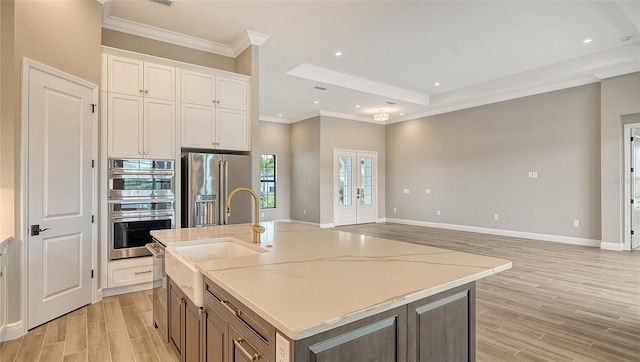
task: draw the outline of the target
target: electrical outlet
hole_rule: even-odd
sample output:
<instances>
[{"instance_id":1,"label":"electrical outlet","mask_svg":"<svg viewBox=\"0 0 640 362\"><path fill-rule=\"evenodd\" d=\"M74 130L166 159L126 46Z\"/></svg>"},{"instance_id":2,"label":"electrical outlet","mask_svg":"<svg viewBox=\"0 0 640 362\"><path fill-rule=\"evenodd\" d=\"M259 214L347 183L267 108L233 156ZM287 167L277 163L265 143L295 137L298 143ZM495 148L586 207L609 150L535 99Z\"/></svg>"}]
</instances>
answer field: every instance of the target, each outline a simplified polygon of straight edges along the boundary
<instances>
[{"instance_id":1,"label":"electrical outlet","mask_svg":"<svg viewBox=\"0 0 640 362\"><path fill-rule=\"evenodd\" d=\"M533 178L533 172L529 172L528 175L529 178Z\"/></svg>"},{"instance_id":2,"label":"electrical outlet","mask_svg":"<svg viewBox=\"0 0 640 362\"><path fill-rule=\"evenodd\" d=\"M397 208L395 208L394 207L393 212L397 212Z\"/></svg>"},{"instance_id":3,"label":"electrical outlet","mask_svg":"<svg viewBox=\"0 0 640 362\"><path fill-rule=\"evenodd\" d=\"M276 362L290 362L290 343L282 336L278 333L276 333Z\"/></svg>"},{"instance_id":4,"label":"electrical outlet","mask_svg":"<svg viewBox=\"0 0 640 362\"><path fill-rule=\"evenodd\" d=\"M431 193L430 189L426 189L426 194L430 194Z\"/></svg>"},{"instance_id":5,"label":"electrical outlet","mask_svg":"<svg viewBox=\"0 0 640 362\"><path fill-rule=\"evenodd\" d=\"M408 189L403 189L403 193L408 194L410 193L410 190Z\"/></svg>"},{"instance_id":6,"label":"electrical outlet","mask_svg":"<svg viewBox=\"0 0 640 362\"><path fill-rule=\"evenodd\" d=\"M538 172L532 172L533 179L534 178L538 178Z\"/></svg>"},{"instance_id":7,"label":"electrical outlet","mask_svg":"<svg viewBox=\"0 0 640 362\"><path fill-rule=\"evenodd\" d=\"M436 213L437 215L441 215L441 210L437 210Z\"/></svg>"},{"instance_id":8,"label":"electrical outlet","mask_svg":"<svg viewBox=\"0 0 640 362\"><path fill-rule=\"evenodd\" d=\"M264 217L266 215L263 213L261 213L261 217Z\"/></svg>"},{"instance_id":9,"label":"electrical outlet","mask_svg":"<svg viewBox=\"0 0 640 362\"><path fill-rule=\"evenodd\" d=\"M306 210L303 210L303 214L306 215Z\"/></svg>"},{"instance_id":10,"label":"electrical outlet","mask_svg":"<svg viewBox=\"0 0 640 362\"><path fill-rule=\"evenodd\" d=\"M579 227L580 223L579 220L574 220L573 222L573 226L575 227Z\"/></svg>"},{"instance_id":11,"label":"electrical outlet","mask_svg":"<svg viewBox=\"0 0 640 362\"><path fill-rule=\"evenodd\" d=\"M494 214L494 220L499 220L499 215L498 214Z\"/></svg>"}]
</instances>

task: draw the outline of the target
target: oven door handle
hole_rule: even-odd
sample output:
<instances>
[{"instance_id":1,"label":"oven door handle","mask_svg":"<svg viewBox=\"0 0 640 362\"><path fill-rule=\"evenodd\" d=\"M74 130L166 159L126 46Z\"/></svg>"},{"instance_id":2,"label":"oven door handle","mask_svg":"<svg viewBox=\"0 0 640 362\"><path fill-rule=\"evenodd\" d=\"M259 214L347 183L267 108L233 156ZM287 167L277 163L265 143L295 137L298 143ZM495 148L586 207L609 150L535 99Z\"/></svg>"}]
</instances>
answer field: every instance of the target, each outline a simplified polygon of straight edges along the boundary
<instances>
[{"instance_id":1,"label":"oven door handle","mask_svg":"<svg viewBox=\"0 0 640 362\"><path fill-rule=\"evenodd\" d=\"M141 170L131 171L127 171L111 170L110 173L111 175L118 176L144 175L145 176L153 175L164 176L172 176L174 175L174 171L145 171Z\"/></svg>"},{"instance_id":2,"label":"oven door handle","mask_svg":"<svg viewBox=\"0 0 640 362\"><path fill-rule=\"evenodd\" d=\"M165 258L165 252L161 251L161 247L157 246L157 244L155 243L149 243L145 245L146 249L150 251L154 257L159 258Z\"/></svg>"},{"instance_id":3,"label":"oven door handle","mask_svg":"<svg viewBox=\"0 0 640 362\"><path fill-rule=\"evenodd\" d=\"M174 217L174 213L158 213L160 214L154 214L138 215L134 216L132 215L111 215L111 219L113 220L132 219L143 221L148 220L154 220L158 218Z\"/></svg>"}]
</instances>

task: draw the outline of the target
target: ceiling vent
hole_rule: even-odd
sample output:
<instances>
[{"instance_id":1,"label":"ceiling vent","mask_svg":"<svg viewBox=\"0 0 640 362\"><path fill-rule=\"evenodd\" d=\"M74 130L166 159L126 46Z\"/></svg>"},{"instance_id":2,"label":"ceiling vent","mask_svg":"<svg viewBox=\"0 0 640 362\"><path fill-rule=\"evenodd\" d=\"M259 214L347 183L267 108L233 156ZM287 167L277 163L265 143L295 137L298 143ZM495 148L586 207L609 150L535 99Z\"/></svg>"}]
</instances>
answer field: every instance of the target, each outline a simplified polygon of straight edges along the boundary
<instances>
[{"instance_id":1,"label":"ceiling vent","mask_svg":"<svg viewBox=\"0 0 640 362\"><path fill-rule=\"evenodd\" d=\"M173 2L174 1L166 0L149 0L152 2L167 6L172 6Z\"/></svg>"},{"instance_id":2,"label":"ceiling vent","mask_svg":"<svg viewBox=\"0 0 640 362\"><path fill-rule=\"evenodd\" d=\"M325 91L328 89L323 87L317 86L316 86L313 88L318 90Z\"/></svg>"},{"instance_id":3,"label":"ceiling vent","mask_svg":"<svg viewBox=\"0 0 640 362\"><path fill-rule=\"evenodd\" d=\"M393 105L397 104L395 102L387 101L386 104Z\"/></svg>"}]
</instances>

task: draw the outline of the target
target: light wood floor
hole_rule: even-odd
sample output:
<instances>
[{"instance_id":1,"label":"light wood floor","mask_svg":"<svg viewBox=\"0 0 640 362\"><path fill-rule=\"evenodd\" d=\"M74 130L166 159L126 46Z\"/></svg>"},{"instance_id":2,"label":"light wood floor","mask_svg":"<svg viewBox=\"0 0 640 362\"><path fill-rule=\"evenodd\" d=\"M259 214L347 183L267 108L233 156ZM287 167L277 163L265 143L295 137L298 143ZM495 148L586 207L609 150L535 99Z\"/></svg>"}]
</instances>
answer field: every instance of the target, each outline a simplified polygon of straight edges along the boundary
<instances>
[{"instance_id":1,"label":"light wood floor","mask_svg":"<svg viewBox=\"0 0 640 362\"><path fill-rule=\"evenodd\" d=\"M346 231L508 259L513 262L513 269L477 282L477 362L517 361L640 361L640 252L623 252L605 251L595 248L524 239L386 223L336 228ZM177 360L171 347L162 343L152 324L150 291L105 298L102 302L78 310L31 331L21 339L0 343L0 361L135 361Z\"/></svg>"},{"instance_id":2,"label":"light wood floor","mask_svg":"<svg viewBox=\"0 0 640 362\"><path fill-rule=\"evenodd\" d=\"M162 342L160 335L153 326L152 317L152 297L151 290L103 298L101 302L84 307L29 331L26 335L18 339L0 343L0 362L17 361L111 361L115 362L126 361L179 361L171 346Z\"/></svg>"},{"instance_id":3,"label":"light wood floor","mask_svg":"<svg viewBox=\"0 0 640 362\"><path fill-rule=\"evenodd\" d=\"M477 282L477 362L510 361L640 361L640 251L630 252L606 251L596 248L524 239L387 223L342 227L336 229L346 231L507 259L513 261L512 269Z\"/></svg>"}]
</instances>

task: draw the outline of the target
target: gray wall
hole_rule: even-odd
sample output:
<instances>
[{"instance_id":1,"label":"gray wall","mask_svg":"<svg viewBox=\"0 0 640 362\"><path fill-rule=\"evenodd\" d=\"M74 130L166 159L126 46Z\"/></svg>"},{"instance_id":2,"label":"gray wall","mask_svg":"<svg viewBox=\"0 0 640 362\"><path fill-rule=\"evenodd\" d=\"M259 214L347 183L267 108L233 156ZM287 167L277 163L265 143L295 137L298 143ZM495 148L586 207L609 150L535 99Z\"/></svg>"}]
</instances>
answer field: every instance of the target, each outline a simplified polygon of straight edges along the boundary
<instances>
[{"instance_id":1,"label":"gray wall","mask_svg":"<svg viewBox=\"0 0 640 362\"><path fill-rule=\"evenodd\" d=\"M228 71L235 72L235 60L236 59L180 46L142 37L108 29L102 29L102 35L101 39L102 45L164 58Z\"/></svg>"},{"instance_id":2,"label":"gray wall","mask_svg":"<svg viewBox=\"0 0 640 362\"><path fill-rule=\"evenodd\" d=\"M601 85L601 121L600 132L601 180L602 188L601 193L602 215L601 219L602 231L602 242L609 243L624 243L623 226L623 217L624 173L622 168L623 164L623 135L622 116L640 112L640 73L635 73L618 77L602 80Z\"/></svg>"},{"instance_id":3,"label":"gray wall","mask_svg":"<svg viewBox=\"0 0 640 362\"><path fill-rule=\"evenodd\" d=\"M395 218L592 239L600 240L600 83L583 86L395 124L387 126L387 191L386 218ZM528 172L538 172L538 179L528 178ZM574 227L572 220L580 220L580 227ZM499 214L499 220L494 220L494 214ZM437 217L436 210L441 210L441 215ZM409 189L409 194L403 193L403 189ZM425 194L428 187L432 193Z\"/></svg>"},{"instance_id":4,"label":"gray wall","mask_svg":"<svg viewBox=\"0 0 640 362\"><path fill-rule=\"evenodd\" d=\"M378 153L378 218L385 218L385 125L321 116L320 157L320 224L333 224L333 201L334 196L333 189L334 176L333 171L333 155L334 149L345 149L359 151L372 151Z\"/></svg>"},{"instance_id":5,"label":"gray wall","mask_svg":"<svg viewBox=\"0 0 640 362\"><path fill-rule=\"evenodd\" d=\"M320 223L320 147L321 121L319 116L291 124L291 144L290 148L291 152L291 202L290 219L295 220L304 221L314 223ZM306 214L302 211L306 209Z\"/></svg>"},{"instance_id":6,"label":"gray wall","mask_svg":"<svg viewBox=\"0 0 640 362\"><path fill-rule=\"evenodd\" d=\"M276 209L264 209L260 211L265 215L260 219L264 221L286 220L290 219L290 190L291 186L290 177L291 173L290 130L291 126L288 124L276 123L261 121L259 127L259 141L261 154L276 154Z\"/></svg>"}]
</instances>

